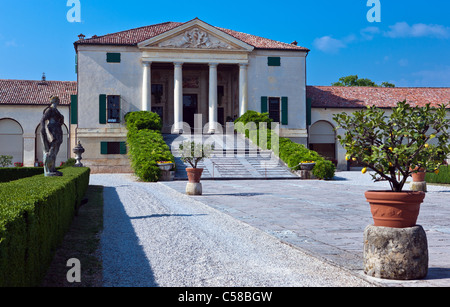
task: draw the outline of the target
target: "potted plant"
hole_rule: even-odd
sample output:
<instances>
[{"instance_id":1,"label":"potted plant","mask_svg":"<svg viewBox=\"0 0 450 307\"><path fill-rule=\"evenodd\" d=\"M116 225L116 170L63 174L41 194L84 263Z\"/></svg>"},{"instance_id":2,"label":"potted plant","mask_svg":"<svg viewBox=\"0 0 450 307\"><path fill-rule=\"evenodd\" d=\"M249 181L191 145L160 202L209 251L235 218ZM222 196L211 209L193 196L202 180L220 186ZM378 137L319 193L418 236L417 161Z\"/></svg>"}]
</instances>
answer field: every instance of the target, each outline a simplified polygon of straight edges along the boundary
<instances>
[{"instance_id":1,"label":"potted plant","mask_svg":"<svg viewBox=\"0 0 450 307\"><path fill-rule=\"evenodd\" d=\"M190 183L199 183L204 168L197 168L199 162L203 160L204 158L208 158L211 153L214 149L214 145L199 143L192 141L185 141L179 145L179 149L181 154L181 158L183 162L188 163L193 167L189 168L186 168L188 179Z\"/></svg>"},{"instance_id":2,"label":"potted plant","mask_svg":"<svg viewBox=\"0 0 450 307\"><path fill-rule=\"evenodd\" d=\"M347 152L346 160L353 159L363 166L362 173L372 170L371 175L375 181L387 180L391 186L391 191L368 191L364 194L370 204L375 226L402 228L415 226L420 206L426 194L422 191L403 191L404 185L411 174L422 169L431 172L436 171L446 158L450 151L448 128L450 123L446 118L446 105L431 107L428 103L425 107L411 106L405 101L399 103L392 110L391 116L387 116L383 110L373 106L366 109L354 112L351 116L345 113L337 114L332 118L338 123L337 127L345 130L344 135L338 135L339 140Z\"/></svg>"}]
</instances>

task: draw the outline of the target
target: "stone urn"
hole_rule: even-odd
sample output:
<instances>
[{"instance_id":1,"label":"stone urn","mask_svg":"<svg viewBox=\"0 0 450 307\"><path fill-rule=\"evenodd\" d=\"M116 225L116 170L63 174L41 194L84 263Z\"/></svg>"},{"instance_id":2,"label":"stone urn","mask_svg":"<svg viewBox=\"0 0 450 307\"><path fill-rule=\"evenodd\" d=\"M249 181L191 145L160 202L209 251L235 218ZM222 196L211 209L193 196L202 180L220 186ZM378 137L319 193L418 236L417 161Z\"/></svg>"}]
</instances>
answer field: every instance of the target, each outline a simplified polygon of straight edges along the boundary
<instances>
[{"instance_id":1,"label":"stone urn","mask_svg":"<svg viewBox=\"0 0 450 307\"><path fill-rule=\"evenodd\" d=\"M300 169L303 170L311 171L314 168L315 164L314 162L308 162L304 163L300 163Z\"/></svg>"},{"instance_id":2,"label":"stone urn","mask_svg":"<svg viewBox=\"0 0 450 307\"><path fill-rule=\"evenodd\" d=\"M85 151L85 150L81 144L81 143L79 140L78 143L73 149L73 153L75 154L75 158L76 162L74 166L77 167L83 167L83 165L81 162L82 156L81 156Z\"/></svg>"},{"instance_id":3,"label":"stone urn","mask_svg":"<svg viewBox=\"0 0 450 307\"><path fill-rule=\"evenodd\" d=\"M174 178L174 174L175 172L173 171L174 165L174 163L170 162L158 162L157 164L159 169L161 170L161 175L159 180L162 181L172 181Z\"/></svg>"}]
</instances>

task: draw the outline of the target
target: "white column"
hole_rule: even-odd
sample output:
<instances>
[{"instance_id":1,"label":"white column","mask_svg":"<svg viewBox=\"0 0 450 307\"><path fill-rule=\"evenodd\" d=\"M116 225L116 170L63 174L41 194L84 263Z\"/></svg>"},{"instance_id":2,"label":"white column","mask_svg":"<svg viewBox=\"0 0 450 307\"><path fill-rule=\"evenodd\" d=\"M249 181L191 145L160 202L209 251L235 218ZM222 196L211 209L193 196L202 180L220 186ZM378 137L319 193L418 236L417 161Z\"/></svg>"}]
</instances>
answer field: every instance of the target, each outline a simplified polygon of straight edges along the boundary
<instances>
[{"instance_id":1,"label":"white column","mask_svg":"<svg viewBox=\"0 0 450 307\"><path fill-rule=\"evenodd\" d=\"M142 100L141 107L143 111L151 111L151 62L144 62L143 65L143 74L142 95Z\"/></svg>"},{"instance_id":2,"label":"white column","mask_svg":"<svg viewBox=\"0 0 450 307\"><path fill-rule=\"evenodd\" d=\"M247 70L248 64L239 64L239 116L243 115L248 109L248 77Z\"/></svg>"},{"instance_id":3,"label":"white column","mask_svg":"<svg viewBox=\"0 0 450 307\"><path fill-rule=\"evenodd\" d=\"M174 129L176 133L182 132L183 126L182 127L183 119L183 88L182 65L183 63L175 62L174 65Z\"/></svg>"},{"instance_id":4,"label":"white column","mask_svg":"<svg viewBox=\"0 0 450 307\"><path fill-rule=\"evenodd\" d=\"M217 103L217 67L218 63L210 63L209 66L209 133L214 133L216 130L216 125L218 116Z\"/></svg>"}]
</instances>

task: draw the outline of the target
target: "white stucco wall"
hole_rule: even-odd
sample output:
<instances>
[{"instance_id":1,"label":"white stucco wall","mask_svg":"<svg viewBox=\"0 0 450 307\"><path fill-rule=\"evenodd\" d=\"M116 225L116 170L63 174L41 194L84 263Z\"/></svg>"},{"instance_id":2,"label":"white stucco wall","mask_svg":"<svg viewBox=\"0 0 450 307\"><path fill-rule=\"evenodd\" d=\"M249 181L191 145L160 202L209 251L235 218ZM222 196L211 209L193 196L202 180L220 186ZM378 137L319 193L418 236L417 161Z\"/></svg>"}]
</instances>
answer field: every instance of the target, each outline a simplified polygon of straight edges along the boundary
<instances>
[{"instance_id":1,"label":"white stucco wall","mask_svg":"<svg viewBox=\"0 0 450 307\"><path fill-rule=\"evenodd\" d=\"M140 110L141 100L142 74L141 53L137 48L127 47L103 46L78 46L78 128L118 128L123 126L123 121L119 124L115 123L99 124L99 94L121 95L121 103L122 117L128 112ZM106 58L106 52L121 53L121 63L107 63Z\"/></svg>"},{"instance_id":2,"label":"white stucco wall","mask_svg":"<svg viewBox=\"0 0 450 307\"><path fill-rule=\"evenodd\" d=\"M33 166L36 156L35 152L36 146L36 142L41 142L41 140L36 138L36 130L39 125L44 109L48 106L12 105L0 105L0 120L6 118L12 119L19 123L23 131L23 149L21 161L14 160L13 162L23 162L25 166ZM67 160L69 151L68 146L68 139L66 139L60 148L57 158L57 165L59 166L60 162ZM64 123L67 128L69 127L69 106L58 106L58 110L64 117ZM0 144L0 147L6 145Z\"/></svg>"},{"instance_id":3,"label":"white stucco wall","mask_svg":"<svg viewBox=\"0 0 450 307\"><path fill-rule=\"evenodd\" d=\"M249 101L248 110L261 111L261 96L274 97L288 97L288 125L281 125L279 128L306 129L306 52L300 52L272 50L255 50L249 55L248 78L248 91ZM281 57L281 66L268 66L268 57Z\"/></svg>"}]
</instances>

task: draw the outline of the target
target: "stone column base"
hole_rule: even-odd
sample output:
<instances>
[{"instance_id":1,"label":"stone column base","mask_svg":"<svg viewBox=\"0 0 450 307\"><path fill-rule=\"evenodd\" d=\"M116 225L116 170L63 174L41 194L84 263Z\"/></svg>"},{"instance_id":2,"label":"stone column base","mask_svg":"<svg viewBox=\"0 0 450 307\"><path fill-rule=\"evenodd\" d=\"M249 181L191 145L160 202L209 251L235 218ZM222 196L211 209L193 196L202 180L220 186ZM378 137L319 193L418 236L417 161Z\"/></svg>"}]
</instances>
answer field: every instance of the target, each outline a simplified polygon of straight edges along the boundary
<instances>
[{"instance_id":1,"label":"stone column base","mask_svg":"<svg viewBox=\"0 0 450 307\"><path fill-rule=\"evenodd\" d=\"M402 228L381 227L370 225L364 230L364 273L373 277L388 279L404 280L421 279L427 276L428 269L428 255L427 240L425 232L421 226L417 225L413 227Z\"/></svg>"},{"instance_id":2,"label":"stone column base","mask_svg":"<svg viewBox=\"0 0 450 307\"><path fill-rule=\"evenodd\" d=\"M202 195L202 184L200 183L194 183L188 182L186 186L186 194L189 195Z\"/></svg>"},{"instance_id":3,"label":"stone column base","mask_svg":"<svg viewBox=\"0 0 450 307\"><path fill-rule=\"evenodd\" d=\"M421 191L426 192L427 190L426 182L424 181L420 182L411 182L410 185L410 189L413 191Z\"/></svg>"}]
</instances>

